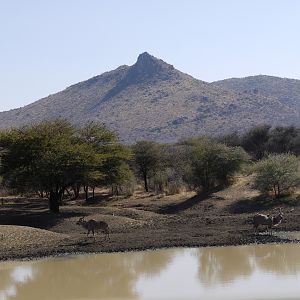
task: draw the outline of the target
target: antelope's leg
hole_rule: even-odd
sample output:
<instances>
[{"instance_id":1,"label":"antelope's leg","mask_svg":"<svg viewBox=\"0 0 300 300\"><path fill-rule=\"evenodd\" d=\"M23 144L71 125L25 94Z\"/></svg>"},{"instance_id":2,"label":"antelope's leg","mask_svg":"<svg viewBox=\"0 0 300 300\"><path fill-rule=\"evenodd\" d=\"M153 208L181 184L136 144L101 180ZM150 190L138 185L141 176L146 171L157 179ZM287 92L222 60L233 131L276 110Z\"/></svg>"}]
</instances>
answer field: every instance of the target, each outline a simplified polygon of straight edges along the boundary
<instances>
[{"instance_id":1,"label":"antelope's leg","mask_svg":"<svg viewBox=\"0 0 300 300\"><path fill-rule=\"evenodd\" d=\"M257 234L258 226L257 225L253 225L254 233Z\"/></svg>"}]
</instances>

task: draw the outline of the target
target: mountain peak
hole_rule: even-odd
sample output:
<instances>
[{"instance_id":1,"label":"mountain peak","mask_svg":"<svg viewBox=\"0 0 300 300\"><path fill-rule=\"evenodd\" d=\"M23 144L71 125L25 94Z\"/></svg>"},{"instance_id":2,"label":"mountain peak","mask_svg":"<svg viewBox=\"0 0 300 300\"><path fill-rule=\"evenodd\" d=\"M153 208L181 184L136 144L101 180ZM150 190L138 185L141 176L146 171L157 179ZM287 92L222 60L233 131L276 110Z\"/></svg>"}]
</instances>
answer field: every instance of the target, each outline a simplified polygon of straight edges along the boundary
<instances>
[{"instance_id":1,"label":"mountain peak","mask_svg":"<svg viewBox=\"0 0 300 300\"><path fill-rule=\"evenodd\" d=\"M132 85L149 84L153 84L157 82L173 79L178 77L179 71L175 70L173 66L151 55L147 52L144 52L139 55L135 64L130 66L122 80L118 81L116 85L104 96L103 100L106 101L110 99L118 94L127 88Z\"/></svg>"},{"instance_id":2,"label":"mountain peak","mask_svg":"<svg viewBox=\"0 0 300 300\"><path fill-rule=\"evenodd\" d=\"M147 52L142 52L138 57L136 63L132 66L131 67L130 73L130 77L135 77L138 81L148 79L155 78L164 79L168 79L174 71L174 67L172 65L168 64L162 60L155 57L151 55Z\"/></svg>"},{"instance_id":3,"label":"mountain peak","mask_svg":"<svg viewBox=\"0 0 300 300\"><path fill-rule=\"evenodd\" d=\"M138 56L137 61L135 65L142 65L146 67L148 67L152 65L168 66L168 67L173 69L173 66L156 57L152 55L147 52L143 52Z\"/></svg>"},{"instance_id":4,"label":"mountain peak","mask_svg":"<svg viewBox=\"0 0 300 300\"><path fill-rule=\"evenodd\" d=\"M147 63L152 62L152 63L157 61L160 60L155 57L151 55L147 52L144 52L140 54L137 59L137 63Z\"/></svg>"}]
</instances>

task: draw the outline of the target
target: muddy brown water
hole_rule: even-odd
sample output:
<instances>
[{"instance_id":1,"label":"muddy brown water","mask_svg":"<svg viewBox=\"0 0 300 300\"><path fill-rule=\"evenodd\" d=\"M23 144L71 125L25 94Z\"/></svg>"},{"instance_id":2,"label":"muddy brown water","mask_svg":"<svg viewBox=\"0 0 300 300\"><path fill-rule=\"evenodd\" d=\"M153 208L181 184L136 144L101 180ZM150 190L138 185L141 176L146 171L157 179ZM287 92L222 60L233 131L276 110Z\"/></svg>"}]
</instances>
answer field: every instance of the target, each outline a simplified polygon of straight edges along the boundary
<instances>
[{"instance_id":1,"label":"muddy brown water","mask_svg":"<svg viewBox=\"0 0 300 300\"><path fill-rule=\"evenodd\" d=\"M0 263L0 300L24 299L28 300L43 299L126 299L300 299L300 244L271 244L269 245L257 245L230 247L184 248L137 252L87 255L83 255L44 259L35 261L17 261Z\"/></svg>"}]
</instances>

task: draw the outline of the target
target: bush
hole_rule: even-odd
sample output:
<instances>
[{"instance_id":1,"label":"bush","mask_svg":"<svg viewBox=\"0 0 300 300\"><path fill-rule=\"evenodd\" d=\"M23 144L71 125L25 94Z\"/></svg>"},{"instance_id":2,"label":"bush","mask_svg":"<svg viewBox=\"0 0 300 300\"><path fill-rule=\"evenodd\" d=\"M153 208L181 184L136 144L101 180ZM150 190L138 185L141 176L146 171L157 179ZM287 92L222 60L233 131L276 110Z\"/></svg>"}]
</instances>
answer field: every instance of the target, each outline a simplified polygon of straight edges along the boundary
<instances>
[{"instance_id":1,"label":"bush","mask_svg":"<svg viewBox=\"0 0 300 300\"><path fill-rule=\"evenodd\" d=\"M178 181L173 181L169 183L168 184L167 188L166 195L173 195L180 194L184 189L184 185L182 181L176 180Z\"/></svg>"},{"instance_id":2,"label":"bush","mask_svg":"<svg viewBox=\"0 0 300 300\"><path fill-rule=\"evenodd\" d=\"M208 140L204 140L197 145L196 145L192 153L192 172L194 183L198 188L208 192L217 186L223 186L228 185L233 174L239 170L244 162L248 161L249 158L246 152L240 147L229 147L225 145Z\"/></svg>"},{"instance_id":3,"label":"bush","mask_svg":"<svg viewBox=\"0 0 300 300\"><path fill-rule=\"evenodd\" d=\"M254 170L256 173L255 184L256 188L262 192L273 193L275 197L279 197L284 194L290 193L293 188L299 186L300 182L300 162L298 158L294 155L290 154L275 154L273 155L269 155L268 158L262 160L258 162L254 165Z\"/></svg>"},{"instance_id":4,"label":"bush","mask_svg":"<svg viewBox=\"0 0 300 300\"><path fill-rule=\"evenodd\" d=\"M263 158L268 151L268 144L270 137L270 132L271 126L267 125L261 125L251 129L243 135L243 136L241 140L241 145L254 159L258 160Z\"/></svg>"}]
</instances>

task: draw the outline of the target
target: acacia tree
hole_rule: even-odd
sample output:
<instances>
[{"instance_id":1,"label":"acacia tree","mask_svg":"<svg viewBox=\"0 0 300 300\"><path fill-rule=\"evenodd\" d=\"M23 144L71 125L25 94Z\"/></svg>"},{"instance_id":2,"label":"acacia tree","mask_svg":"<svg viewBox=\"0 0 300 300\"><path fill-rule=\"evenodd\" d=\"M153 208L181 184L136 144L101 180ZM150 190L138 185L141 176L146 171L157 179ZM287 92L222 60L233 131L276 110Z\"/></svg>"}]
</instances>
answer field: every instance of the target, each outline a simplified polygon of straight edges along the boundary
<instances>
[{"instance_id":1,"label":"acacia tree","mask_svg":"<svg viewBox=\"0 0 300 300\"><path fill-rule=\"evenodd\" d=\"M46 122L17 129L4 130L0 134L0 146L8 150L2 155L3 165L1 169L1 174L6 185L17 190L24 191L45 191L49 198L49 209L54 212L58 212L63 193L66 188L82 181L83 179L96 174L101 175L97 167L104 158L102 154L97 152L94 147L78 138L78 133L74 127L66 121L62 120Z\"/></svg>"},{"instance_id":2,"label":"acacia tree","mask_svg":"<svg viewBox=\"0 0 300 300\"><path fill-rule=\"evenodd\" d=\"M293 126L277 126L270 131L270 137L268 143L268 151L271 153L287 153L291 152L295 154L299 154L300 140L300 129L297 128Z\"/></svg>"},{"instance_id":3,"label":"acacia tree","mask_svg":"<svg viewBox=\"0 0 300 300\"><path fill-rule=\"evenodd\" d=\"M160 145L160 154L159 163L155 170L155 172L151 179L157 192L165 192L168 194L175 194L180 192L185 184L184 182L188 175L190 171L190 154L187 146L179 143L174 144L164 144Z\"/></svg>"},{"instance_id":4,"label":"acacia tree","mask_svg":"<svg viewBox=\"0 0 300 300\"><path fill-rule=\"evenodd\" d=\"M93 190L93 197L95 187L100 185L111 186L120 186L132 175L127 162L131 157L131 153L128 147L126 147L118 142L118 138L114 131L109 130L103 123L93 121L85 124L79 131L79 139L91 146L98 155L101 155L101 161L95 167L97 172L88 173L82 182L86 195L86 200L87 198L88 189L90 186Z\"/></svg>"},{"instance_id":5,"label":"acacia tree","mask_svg":"<svg viewBox=\"0 0 300 300\"><path fill-rule=\"evenodd\" d=\"M135 166L139 175L141 176L144 182L144 187L146 192L150 191L149 190L148 180L151 173L153 174L159 167L161 154L161 150L159 144L151 141L139 141L133 146L134 160Z\"/></svg>"},{"instance_id":6,"label":"acacia tree","mask_svg":"<svg viewBox=\"0 0 300 300\"><path fill-rule=\"evenodd\" d=\"M257 160L262 159L268 150L268 144L270 136L270 130L271 126L267 125L260 125L251 129L242 136L241 142L241 146Z\"/></svg>"},{"instance_id":7,"label":"acacia tree","mask_svg":"<svg viewBox=\"0 0 300 300\"><path fill-rule=\"evenodd\" d=\"M272 192L275 197L280 197L284 193L288 193L291 189L296 187L300 185L300 164L299 159L295 155L289 154L277 154L273 155L269 155L268 158L262 160L258 162L254 165L254 169L256 176L255 180L255 184L258 189L263 192Z\"/></svg>"},{"instance_id":8,"label":"acacia tree","mask_svg":"<svg viewBox=\"0 0 300 300\"><path fill-rule=\"evenodd\" d=\"M229 183L229 179L234 173L238 171L243 163L247 162L248 156L246 152L240 147L229 147L223 144L217 143L207 139L203 139L193 145L191 156L192 158L192 176L194 184L199 188L206 192L210 192L215 186L223 186Z\"/></svg>"}]
</instances>

